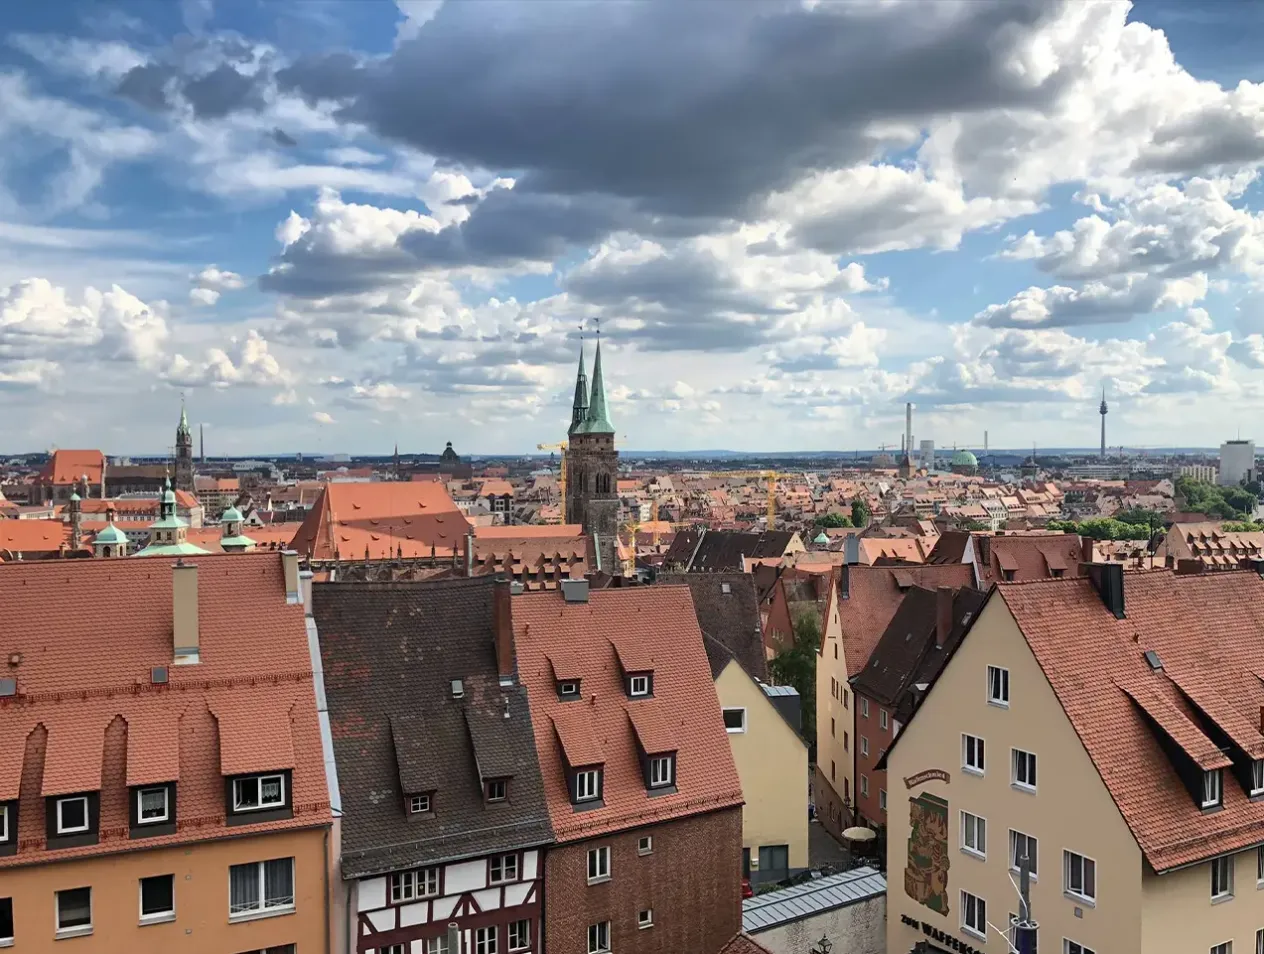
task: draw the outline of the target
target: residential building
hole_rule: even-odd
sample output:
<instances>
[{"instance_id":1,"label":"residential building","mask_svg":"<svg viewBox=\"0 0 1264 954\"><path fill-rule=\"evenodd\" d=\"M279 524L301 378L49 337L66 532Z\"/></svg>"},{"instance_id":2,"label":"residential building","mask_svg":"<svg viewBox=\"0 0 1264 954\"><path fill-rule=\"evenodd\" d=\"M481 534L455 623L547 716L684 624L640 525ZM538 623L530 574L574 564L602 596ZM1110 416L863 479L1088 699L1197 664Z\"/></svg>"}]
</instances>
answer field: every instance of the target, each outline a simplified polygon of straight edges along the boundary
<instances>
[{"instance_id":1,"label":"residential building","mask_svg":"<svg viewBox=\"0 0 1264 954\"><path fill-rule=\"evenodd\" d=\"M510 582L483 577L418 583L321 583L313 586L312 609L319 639L342 813L339 859L346 911L333 931L335 953L412 951L428 954L459 954L447 948L449 924L455 924L463 952L540 952L543 854L552 837L524 687L519 682L513 652Z\"/></svg>"},{"instance_id":2,"label":"residential building","mask_svg":"<svg viewBox=\"0 0 1264 954\"><path fill-rule=\"evenodd\" d=\"M1255 445L1253 441L1240 439L1223 442L1220 448L1219 485L1224 486L1237 486L1242 482L1256 479Z\"/></svg>"},{"instance_id":3,"label":"residential building","mask_svg":"<svg viewBox=\"0 0 1264 954\"><path fill-rule=\"evenodd\" d=\"M1221 522L1209 521L1194 523L1173 523L1165 538L1166 563L1169 568L1176 568L1186 561L1195 561L1205 569L1238 569L1247 561L1264 557L1264 531L1225 531Z\"/></svg>"},{"instance_id":4,"label":"residential building","mask_svg":"<svg viewBox=\"0 0 1264 954\"><path fill-rule=\"evenodd\" d=\"M694 573L660 577L660 584L683 583L689 586L745 802L742 811L743 874L754 883L780 880L808 868L808 748L800 733L800 698L791 686L769 686L756 593L751 575L739 573Z\"/></svg>"},{"instance_id":5,"label":"residential building","mask_svg":"<svg viewBox=\"0 0 1264 954\"><path fill-rule=\"evenodd\" d=\"M547 915L543 943L549 954L603 954L612 950L654 954L715 954L740 930L741 788L688 588L662 585L589 591L587 581L569 581L558 590L513 596L513 623L519 674L529 693L533 729L555 841L544 862Z\"/></svg>"},{"instance_id":6,"label":"residential building","mask_svg":"<svg viewBox=\"0 0 1264 954\"><path fill-rule=\"evenodd\" d=\"M904 886L888 895L888 951L920 950L929 941L942 950L1005 950L1005 944L988 925L1005 926L1017 902L1011 875L1025 854L1032 873L1031 897L1042 951L1221 954L1259 950L1262 921L1256 890L1264 870L1264 685L1257 674L1264 649L1264 582L1254 570L1183 575L1164 570L1126 572L1116 564L1095 564L1087 576L997 586L909 723L887 752L888 775L903 782L888 816L888 872Z\"/></svg>"},{"instance_id":7,"label":"residential building","mask_svg":"<svg viewBox=\"0 0 1264 954\"><path fill-rule=\"evenodd\" d=\"M197 563L122 559L16 563L0 566L0 857L0 926L16 951L61 950L54 942L74 938L69 947L87 952L272 951L290 954L328 949L327 852L331 814L296 555L271 553L199 557Z\"/></svg>"},{"instance_id":8,"label":"residential building","mask_svg":"<svg viewBox=\"0 0 1264 954\"><path fill-rule=\"evenodd\" d=\"M1179 465L1178 476L1185 477L1209 483L1218 483L1218 469L1215 465L1203 464Z\"/></svg>"},{"instance_id":9,"label":"residential building","mask_svg":"<svg viewBox=\"0 0 1264 954\"><path fill-rule=\"evenodd\" d=\"M1075 577L1082 574L1081 561L1085 560L1085 546L1077 535L1050 533L993 533L958 531L946 531L941 536L925 562L932 564L964 563L971 566L975 575L975 585L981 588L995 582L1021 582L1045 578ZM1091 548L1088 552L1091 563Z\"/></svg>"},{"instance_id":10,"label":"residential building","mask_svg":"<svg viewBox=\"0 0 1264 954\"><path fill-rule=\"evenodd\" d=\"M852 824L857 797L856 760L860 734L872 735L880 724L877 711L860 707L853 701L850 679L863 669L907 593L914 586L933 588L943 585L956 588L973 585L973 568L961 563L948 565L887 567L846 564L838 568L837 595L824 625L816 678L816 768L813 774L813 795L817 818L835 837Z\"/></svg>"},{"instance_id":11,"label":"residential building","mask_svg":"<svg viewBox=\"0 0 1264 954\"><path fill-rule=\"evenodd\" d=\"M875 829L887 825L889 789L886 772L877 767L885 752L915 710L984 601L985 593L968 587L940 586L934 590L914 585L907 592L864 667L850 679L857 710L868 714L859 727L856 754L856 808L861 822Z\"/></svg>"},{"instance_id":12,"label":"residential building","mask_svg":"<svg viewBox=\"0 0 1264 954\"><path fill-rule=\"evenodd\" d=\"M747 560L772 558L779 559L795 553L803 552L806 548L799 534L791 531L766 530L759 532L749 532L695 528L678 532L663 559L663 566L682 572L721 572L744 571Z\"/></svg>"}]
</instances>

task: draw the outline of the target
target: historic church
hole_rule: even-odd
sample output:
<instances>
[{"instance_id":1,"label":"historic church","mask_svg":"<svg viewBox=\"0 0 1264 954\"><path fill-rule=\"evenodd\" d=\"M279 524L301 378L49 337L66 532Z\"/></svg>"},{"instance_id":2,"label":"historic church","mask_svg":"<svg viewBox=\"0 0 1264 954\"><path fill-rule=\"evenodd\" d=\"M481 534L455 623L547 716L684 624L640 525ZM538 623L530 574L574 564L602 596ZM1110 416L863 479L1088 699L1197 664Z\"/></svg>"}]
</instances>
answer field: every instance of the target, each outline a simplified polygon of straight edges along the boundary
<instances>
[{"instance_id":1,"label":"historic church","mask_svg":"<svg viewBox=\"0 0 1264 954\"><path fill-rule=\"evenodd\" d=\"M596 350L590 391L586 374L582 342L566 458L565 523L582 525L585 534L593 539L601 571L618 574L617 540L620 506L617 490L618 454L615 448L615 430L609 418L604 387L599 339Z\"/></svg>"}]
</instances>

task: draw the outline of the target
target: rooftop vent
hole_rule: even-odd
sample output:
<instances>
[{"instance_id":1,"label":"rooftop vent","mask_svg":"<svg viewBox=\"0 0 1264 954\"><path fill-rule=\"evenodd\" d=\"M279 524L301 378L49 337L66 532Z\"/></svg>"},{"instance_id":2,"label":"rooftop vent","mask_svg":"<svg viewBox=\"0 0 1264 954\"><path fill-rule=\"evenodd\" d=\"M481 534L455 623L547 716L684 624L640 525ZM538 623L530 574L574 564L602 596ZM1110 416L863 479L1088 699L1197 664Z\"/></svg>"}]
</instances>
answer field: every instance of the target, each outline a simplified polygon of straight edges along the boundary
<instances>
[{"instance_id":1,"label":"rooftop vent","mask_svg":"<svg viewBox=\"0 0 1264 954\"><path fill-rule=\"evenodd\" d=\"M1157 671L1163 669L1163 664L1157 653L1153 650L1146 650L1143 655L1147 663L1151 669Z\"/></svg>"},{"instance_id":2,"label":"rooftop vent","mask_svg":"<svg viewBox=\"0 0 1264 954\"><path fill-rule=\"evenodd\" d=\"M587 579L565 579L560 582L564 601L570 603L588 603L589 585Z\"/></svg>"},{"instance_id":3,"label":"rooftop vent","mask_svg":"<svg viewBox=\"0 0 1264 954\"><path fill-rule=\"evenodd\" d=\"M451 689L452 697L456 699L463 698L464 692L463 681L460 679L453 679L451 682Z\"/></svg>"},{"instance_id":4,"label":"rooftop vent","mask_svg":"<svg viewBox=\"0 0 1264 954\"><path fill-rule=\"evenodd\" d=\"M724 594L731 594L731 584L727 582L722 582L721 587L721 592Z\"/></svg>"},{"instance_id":5,"label":"rooftop vent","mask_svg":"<svg viewBox=\"0 0 1264 954\"><path fill-rule=\"evenodd\" d=\"M12 697L16 695L17 691L16 679L10 678L0 678L0 698L5 697Z\"/></svg>"},{"instance_id":6,"label":"rooftop vent","mask_svg":"<svg viewBox=\"0 0 1264 954\"><path fill-rule=\"evenodd\" d=\"M169 672L168 667L162 666L156 666L151 668L151 684L158 685L163 685L169 683Z\"/></svg>"}]
</instances>

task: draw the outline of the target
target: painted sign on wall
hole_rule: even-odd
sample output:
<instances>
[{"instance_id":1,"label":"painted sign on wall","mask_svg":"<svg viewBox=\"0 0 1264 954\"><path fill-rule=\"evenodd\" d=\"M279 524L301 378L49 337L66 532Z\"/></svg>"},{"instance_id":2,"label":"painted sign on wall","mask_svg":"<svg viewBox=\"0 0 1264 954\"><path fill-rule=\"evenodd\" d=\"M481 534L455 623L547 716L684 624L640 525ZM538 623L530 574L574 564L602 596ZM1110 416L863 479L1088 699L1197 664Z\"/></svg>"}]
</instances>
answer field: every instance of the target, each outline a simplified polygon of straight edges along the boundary
<instances>
[{"instance_id":1,"label":"painted sign on wall","mask_svg":"<svg viewBox=\"0 0 1264 954\"><path fill-rule=\"evenodd\" d=\"M910 798L910 829L904 878L906 894L920 904L942 915L949 914L948 875L950 864L948 842L948 802L944 799L924 792L916 798Z\"/></svg>"}]
</instances>

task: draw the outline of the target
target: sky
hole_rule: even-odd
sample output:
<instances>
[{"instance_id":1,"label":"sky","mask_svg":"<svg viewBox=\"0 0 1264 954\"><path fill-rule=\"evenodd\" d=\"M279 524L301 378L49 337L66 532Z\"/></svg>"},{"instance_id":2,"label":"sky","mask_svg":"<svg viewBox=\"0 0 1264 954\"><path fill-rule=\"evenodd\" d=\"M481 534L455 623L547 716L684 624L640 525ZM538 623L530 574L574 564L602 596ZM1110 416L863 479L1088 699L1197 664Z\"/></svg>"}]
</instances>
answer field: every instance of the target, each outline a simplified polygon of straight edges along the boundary
<instances>
[{"instance_id":1,"label":"sky","mask_svg":"<svg viewBox=\"0 0 1264 954\"><path fill-rule=\"evenodd\" d=\"M514 454L565 438L582 335L589 362L599 328L612 420L625 448L841 451L899 444L906 401L915 403L915 440L975 447L1095 446L1105 389L1110 444L1211 446L1254 429L1264 405L1264 6L1242 3L938 0L639 3L416 0L153 0L131 3L67 0L4 5L0 71L0 453L93 446L114 454L168 454L183 399L213 454L439 452Z\"/></svg>"}]
</instances>

